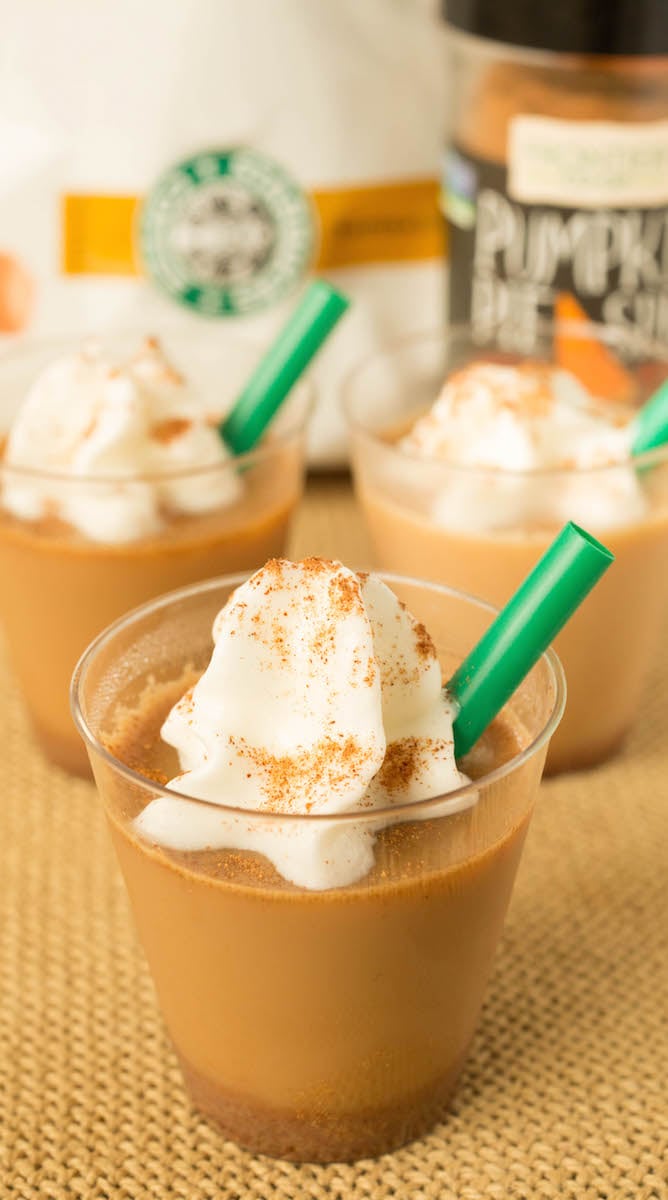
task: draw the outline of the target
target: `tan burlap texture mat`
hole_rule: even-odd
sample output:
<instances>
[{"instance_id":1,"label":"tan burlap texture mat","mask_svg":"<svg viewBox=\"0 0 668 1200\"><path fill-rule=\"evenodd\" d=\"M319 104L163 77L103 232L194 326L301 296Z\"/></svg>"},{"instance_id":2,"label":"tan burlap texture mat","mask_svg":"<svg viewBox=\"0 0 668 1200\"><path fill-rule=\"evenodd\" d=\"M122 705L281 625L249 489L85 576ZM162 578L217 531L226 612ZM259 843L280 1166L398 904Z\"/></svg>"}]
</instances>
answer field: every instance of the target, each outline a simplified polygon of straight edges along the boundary
<instances>
[{"instance_id":1,"label":"tan burlap texture mat","mask_svg":"<svg viewBox=\"0 0 668 1200\"><path fill-rule=\"evenodd\" d=\"M450 1117L430 1136L382 1159L349 1166L297 1166L253 1157L225 1141L190 1108L160 1017L92 784L75 781L45 765L31 744L22 708L1 659L2 798L0 802L1 990L1 1197L108 1200L218 1199L225 1200L445 1200L573 1198L580 1200L661 1200L668 1195L668 660L665 652L647 692L636 731L621 756L602 769L545 783L531 831L477 1039ZM361 524L345 486L322 482L311 490L297 523L292 551L330 553L358 565L367 557Z\"/></svg>"}]
</instances>

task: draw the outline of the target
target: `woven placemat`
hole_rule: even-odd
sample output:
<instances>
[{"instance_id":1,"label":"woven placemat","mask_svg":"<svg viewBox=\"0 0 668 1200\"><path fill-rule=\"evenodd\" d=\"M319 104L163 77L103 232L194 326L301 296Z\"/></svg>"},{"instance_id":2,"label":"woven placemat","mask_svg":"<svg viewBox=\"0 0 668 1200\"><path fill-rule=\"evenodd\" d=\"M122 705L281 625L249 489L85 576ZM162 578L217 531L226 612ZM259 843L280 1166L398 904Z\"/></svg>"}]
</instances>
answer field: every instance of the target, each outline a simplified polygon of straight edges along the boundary
<instances>
[{"instance_id":1,"label":"woven placemat","mask_svg":"<svg viewBox=\"0 0 668 1200\"><path fill-rule=\"evenodd\" d=\"M661 1200L668 1195L668 745L668 661L646 693L641 721L622 756L601 770L548 782L544 787L526 850L484 1015L452 1114L431 1136L383 1159L350 1166L302 1167L253 1157L220 1138L189 1106L160 1018L93 788L46 766L31 746L25 718L1 659L2 773L0 899L0 1136L2 1197L104 1200L197 1199L256 1200L445 1200L575 1198L582 1200ZM312 487L295 532L294 551L328 553L361 565L366 558L364 534L346 487L325 481Z\"/></svg>"}]
</instances>

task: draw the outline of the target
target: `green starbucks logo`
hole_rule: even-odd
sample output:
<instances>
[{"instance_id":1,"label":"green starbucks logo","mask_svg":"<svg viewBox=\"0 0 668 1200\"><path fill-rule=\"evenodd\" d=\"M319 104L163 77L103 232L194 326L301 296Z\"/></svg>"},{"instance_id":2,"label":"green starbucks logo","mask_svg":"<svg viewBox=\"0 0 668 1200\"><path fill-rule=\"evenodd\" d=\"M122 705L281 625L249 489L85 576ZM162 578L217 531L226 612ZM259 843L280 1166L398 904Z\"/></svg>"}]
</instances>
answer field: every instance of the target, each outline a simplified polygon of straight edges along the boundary
<instances>
[{"instance_id":1,"label":"green starbucks logo","mask_svg":"<svg viewBox=\"0 0 668 1200\"><path fill-rule=\"evenodd\" d=\"M140 252L146 271L156 284L178 301L210 316L242 315L257 312L280 300L302 280L313 258L315 238L314 213L307 195L279 164L252 149L242 148L206 152L178 163L163 174L147 196L140 216Z\"/></svg>"}]
</instances>

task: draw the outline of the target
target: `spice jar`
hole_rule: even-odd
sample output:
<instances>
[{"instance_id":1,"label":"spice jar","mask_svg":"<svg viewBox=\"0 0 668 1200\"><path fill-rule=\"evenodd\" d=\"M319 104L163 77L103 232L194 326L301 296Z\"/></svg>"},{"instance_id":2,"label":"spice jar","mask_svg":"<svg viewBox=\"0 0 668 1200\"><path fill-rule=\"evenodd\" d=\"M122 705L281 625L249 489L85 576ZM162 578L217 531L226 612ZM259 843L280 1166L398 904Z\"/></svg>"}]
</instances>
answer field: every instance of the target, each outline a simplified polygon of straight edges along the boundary
<instances>
[{"instance_id":1,"label":"spice jar","mask_svg":"<svg viewBox=\"0 0 668 1200\"><path fill-rule=\"evenodd\" d=\"M633 330L668 344L668 0L562 0L551 6L536 0L447 0L453 122L446 162L444 203L449 225L451 322L471 321L476 342L527 355L535 351L542 317L589 319Z\"/></svg>"}]
</instances>

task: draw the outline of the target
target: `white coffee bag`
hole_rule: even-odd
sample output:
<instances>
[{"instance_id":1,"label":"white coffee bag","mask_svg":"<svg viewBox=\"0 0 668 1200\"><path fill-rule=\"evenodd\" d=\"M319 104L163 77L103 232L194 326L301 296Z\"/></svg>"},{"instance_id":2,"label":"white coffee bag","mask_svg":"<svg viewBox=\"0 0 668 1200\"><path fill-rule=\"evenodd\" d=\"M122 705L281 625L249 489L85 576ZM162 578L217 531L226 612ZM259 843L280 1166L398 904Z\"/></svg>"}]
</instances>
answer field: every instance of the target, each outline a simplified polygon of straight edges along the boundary
<instances>
[{"instance_id":1,"label":"white coffee bag","mask_svg":"<svg viewBox=\"0 0 668 1200\"><path fill-rule=\"evenodd\" d=\"M56 333L137 327L148 333L196 324L216 339L228 332L263 341L284 318L311 274L318 271L351 295L354 307L317 363L318 407L311 434L314 461L336 464L344 455L343 427L338 408L340 382L350 363L392 337L439 322L442 308L442 233L437 200L437 177L445 109L442 35L431 0L121 0L99 5L83 0L1 0L3 34L0 59L0 330L5 338L29 333Z\"/></svg>"}]
</instances>

